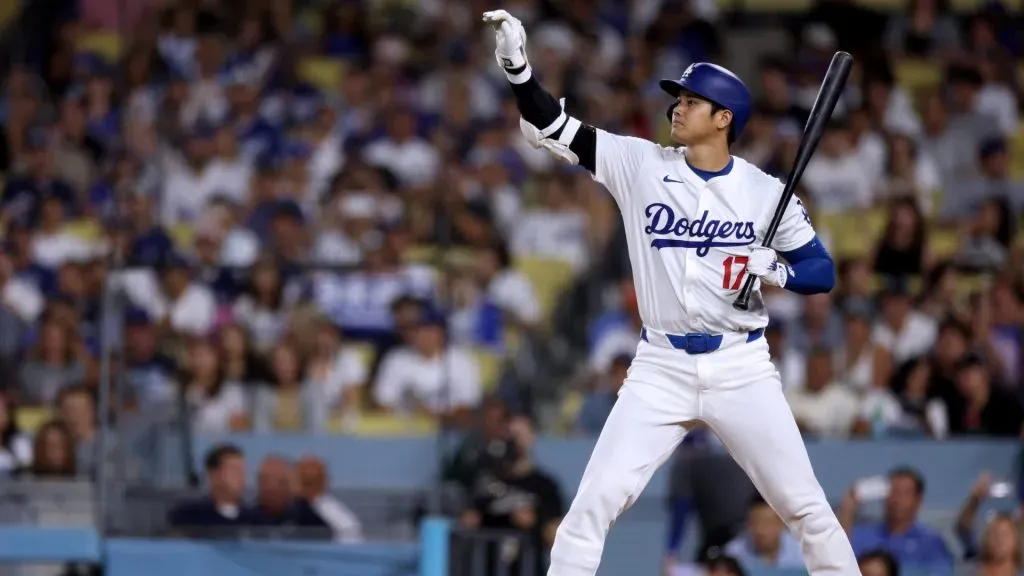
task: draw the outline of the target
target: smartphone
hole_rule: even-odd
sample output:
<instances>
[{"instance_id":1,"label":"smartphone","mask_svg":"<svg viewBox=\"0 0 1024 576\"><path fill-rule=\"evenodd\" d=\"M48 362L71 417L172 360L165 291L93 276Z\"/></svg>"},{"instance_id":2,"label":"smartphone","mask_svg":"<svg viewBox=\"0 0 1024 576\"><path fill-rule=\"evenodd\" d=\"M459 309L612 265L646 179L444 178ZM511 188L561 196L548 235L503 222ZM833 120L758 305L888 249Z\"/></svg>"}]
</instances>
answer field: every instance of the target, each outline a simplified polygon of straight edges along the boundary
<instances>
[{"instance_id":1,"label":"smartphone","mask_svg":"<svg viewBox=\"0 0 1024 576\"><path fill-rule=\"evenodd\" d=\"M994 498L1005 498L1011 496L1014 492L1013 485L1009 482L995 482L991 484L989 491L989 497Z\"/></svg>"},{"instance_id":2,"label":"smartphone","mask_svg":"<svg viewBox=\"0 0 1024 576\"><path fill-rule=\"evenodd\" d=\"M884 499L888 496L890 486L887 476L877 475L858 480L854 485L854 492L858 501L863 502L876 501Z\"/></svg>"}]
</instances>

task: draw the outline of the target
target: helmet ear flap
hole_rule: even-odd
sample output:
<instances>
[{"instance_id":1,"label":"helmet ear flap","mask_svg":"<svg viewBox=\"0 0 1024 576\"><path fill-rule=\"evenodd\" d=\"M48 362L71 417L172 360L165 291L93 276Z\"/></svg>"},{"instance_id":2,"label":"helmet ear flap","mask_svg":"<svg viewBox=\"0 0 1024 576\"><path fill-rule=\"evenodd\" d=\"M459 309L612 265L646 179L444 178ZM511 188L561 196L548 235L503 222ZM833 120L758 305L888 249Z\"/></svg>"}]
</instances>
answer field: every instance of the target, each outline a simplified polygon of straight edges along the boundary
<instances>
[{"instance_id":1,"label":"helmet ear flap","mask_svg":"<svg viewBox=\"0 0 1024 576\"><path fill-rule=\"evenodd\" d=\"M666 113L667 118L670 123L672 122L672 118L675 107L678 105L678 101L673 101L675 102L671 103L669 107L667 108Z\"/></svg>"}]
</instances>

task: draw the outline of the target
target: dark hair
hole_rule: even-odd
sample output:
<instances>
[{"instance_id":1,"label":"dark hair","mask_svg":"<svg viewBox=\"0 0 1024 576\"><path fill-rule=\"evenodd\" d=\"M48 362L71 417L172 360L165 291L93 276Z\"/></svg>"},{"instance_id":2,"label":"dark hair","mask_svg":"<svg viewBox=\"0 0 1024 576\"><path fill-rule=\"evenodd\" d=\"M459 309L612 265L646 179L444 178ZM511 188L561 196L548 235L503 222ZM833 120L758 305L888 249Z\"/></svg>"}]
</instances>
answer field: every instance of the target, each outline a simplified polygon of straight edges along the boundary
<instances>
[{"instance_id":1,"label":"dark hair","mask_svg":"<svg viewBox=\"0 0 1024 576\"><path fill-rule=\"evenodd\" d=\"M755 492L755 493L751 498L748 504L748 509L752 509L757 508L764 506L770 506L767 502L759 492Z\"/></svg>"},{"instance_id":2,"label":"dark hair","mask_svg":"<svg viewBox=\"0 0 1024 576\"><path fill-rule=\"evenodd\" d=\"M20 432L17 422L17 407L14 401L6 394L0 394L0 403L3 403L7 413L7 423L0 431L0 446L10 450L13 440Z\"/></svg>"},{"instance_id":3,"label":"dark hair","mask_svg":"<svg viewBox=\"0 0 1024 576\"><path fill-rule=\"evenodd\" d=\"M256 273L259 268L268 266L273 269L277 277L277 285L271 297L271 306L275 311L281 308L282 304L285 282L284 276L279 263L274 257L266 255L262 255L251 266L245 292L252 298L255 304L261 304L255 280Z\"/></svg>"},{"instance_id":4,"label":"dark hair","mask_svg":"<svg viewBox=\"0 0 1024 576\"><path fill-rule=\"evenodd\" d=\"M93 390L87 386L79 384L80 385L74 385L64 388L58 392L55 403L58 407L64 402L64 400L71 396L80 394L88 397L95 405L96 401L96 396Z\"/></svg>"},{"instance_id":5,"label":"dark hair","mask_svg":"<svg viewBox=\"0 0 1024 576\"><path fill-rule=\"evenodd\" d=\"M746 576L746 573L740 564L735 558L728 556L719 556L710 559L704 563L706 570L709 572L716 570L724 570L738 576Z\"/></svg>"},{"instance_id":6,"label":"dark hair","mask_svg":"<svg viewBox=\"0 0 1024 576\"><path fill-rule=\"evenodd\" d=\"M733 116L730 122L727 138L727 144L730 146L735 143L737 138L735 128L735 115L730 109L729 111ZM714 102L709 101L712 109L711 114L713 116L720 111L727 110L728 109Z\"/></svg>"},{"instance_id":7,"label":"dark hair","mask_svg":"<svg viewBox=\"0 0 1024 576\"><path fill-rule=\"evenodd\" d=\"M888 476L890 480L892 480L900 477L909 478L914 482L916 492L918 496L922 496L925 494L926 484L923 475L915 468L908 466L899 466L889 471Z\"/></svg>"},{"instance_id":8,"label":"dark hair","mask_svg":"<svg viewBox=\"0 0 1024 576\"><path fill-rule=\"evenodd\" d=\"M233 444L220 444L210 449L205 456L204 461L204 467L208 474L220 469L226 459L230 457L242 457L243 453L239 447Z\"/></svg>"},{"instance_id":9,"label":"dark hair","mask_svg":"<svg viewBox=\"0 0 1024 576\"><path fill-rule=\"evenodd\" d=\"M881 562L885 565L888 576L899 576L899 564L891 553L883 549L875 549L863 554L858 560L858 564L863 564L867 562L876 560Z\"/></svg>"},{"instance_id":10,"label":"dark hair","mask_svg":"<svg viewBox=\"0 0 1024 576\"><path fill-rule=\"evenodd\" d=\"M951 317L943 320L938 327L938 333L940 334L946 331L952 331L958 334L966 340L970 340L971 334L971 328L957 319Z\"/></svg>"},{"instance_id":11,"label":"dark hair","mask_svg":"<svg viewBox=\"0 0 1024 576\"><path fill-rule=\"evenodd\" d=\"M33 462L31 468L32 474L36 476L67 477L74 477L77 472L77 457L74 440L68 427L62 421L52 420L42 426L37 432L33 441ZM61 435L67 461L58 469L52 469L40 468L46 460L42 457L45 450L47 434L52 432Z\"/></svg>"},{"instance_id":12,"label":"dark hair","mask_svg":"<svg viewBox=\"0 0 1024 576\"><path fill-rule=\"evenodd\" d=\"M998 225L995 234L995 240L1001 245L1006 248L1010 248L1015 232L1015 217L1012 209L1007 199L1000 197L994 197L986 200L983 204L994 205L998 213Z\"/></svg>"}]
</instances>

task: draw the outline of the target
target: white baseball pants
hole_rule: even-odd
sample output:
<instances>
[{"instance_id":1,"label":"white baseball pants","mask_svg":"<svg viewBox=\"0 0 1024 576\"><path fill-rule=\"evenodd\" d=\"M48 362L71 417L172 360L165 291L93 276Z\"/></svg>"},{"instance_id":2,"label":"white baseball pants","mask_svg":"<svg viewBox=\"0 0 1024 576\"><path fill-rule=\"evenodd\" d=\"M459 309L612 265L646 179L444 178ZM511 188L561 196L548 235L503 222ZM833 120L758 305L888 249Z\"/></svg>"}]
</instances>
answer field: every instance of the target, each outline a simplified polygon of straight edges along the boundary
<instances>
[{"instance_id":1,"label":"white baseball pants","mask_svg":"<svg viewBox=\"0 0 1024 576\"><path fill-rule=\"evenodd\" d=\"M684 437L688 426L702 420L713 429L762 495L800 541L808 572L813 576L860 575L854 552L813 472L804 444L782 391L780 379L770 359L765 338L746 343L745 335L727 335L722 347L714 352L694 355L670 347L662 335L648 333L651 342L641 341L616 403L598 439L574 499L556 534L548 576L595 576L599 565L605 541L612 524L639 496L656 470L671 456Z\"/></svg>"}]
</instances>

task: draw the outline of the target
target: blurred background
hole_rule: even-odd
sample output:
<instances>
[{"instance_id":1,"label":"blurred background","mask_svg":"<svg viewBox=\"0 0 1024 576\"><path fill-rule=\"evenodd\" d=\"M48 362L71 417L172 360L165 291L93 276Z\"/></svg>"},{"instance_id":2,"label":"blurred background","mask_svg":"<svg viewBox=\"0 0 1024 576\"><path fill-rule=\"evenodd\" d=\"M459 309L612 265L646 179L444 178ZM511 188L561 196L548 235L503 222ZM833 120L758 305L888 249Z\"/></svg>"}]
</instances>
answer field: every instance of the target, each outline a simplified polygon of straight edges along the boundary
<instances>
[{"instance_id":1,"label":"blurred background","mask_svg":"<svg viewBox=\"0 0 1024 576\"><path fill-rule=\"evenodd\" d=\"M678 77L690 62L711 60L736 70L756 95L756 111L734 153L784 179L822 76L835 49L852 52L857 62L836 116L804 176L800 194L839 267L840 286L829 296L769 292L771 350L821 480L869 574L1017 574L1021 569L1019 490L1024 259L1017 233L1024 207L1024 126L1019 119L1024 40L1019 2L841 0L464 0L0 0L0 231L0 574L275 574L536 576L632 358L640 330L621 221L613 201L583 170L560 165L522 139L514 100L493 58L493 33L478 21L482 11L505 7L527 25L530 61L548 92L567 98L569 112L603 129L669 143L659 78ZM611 533L601 574L801 574L800 550L709 431L697 430Z\"/></svg>"}]
</instances>

